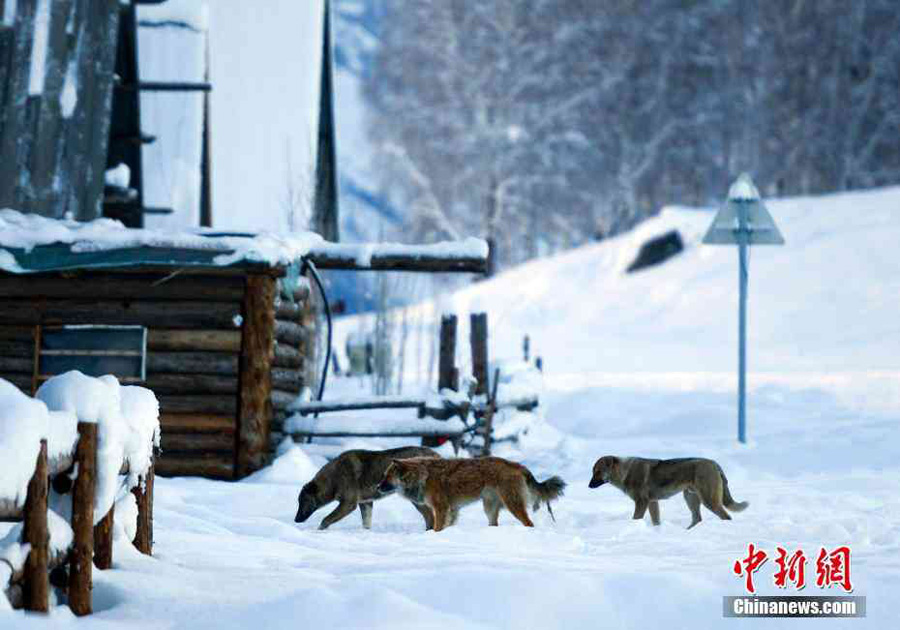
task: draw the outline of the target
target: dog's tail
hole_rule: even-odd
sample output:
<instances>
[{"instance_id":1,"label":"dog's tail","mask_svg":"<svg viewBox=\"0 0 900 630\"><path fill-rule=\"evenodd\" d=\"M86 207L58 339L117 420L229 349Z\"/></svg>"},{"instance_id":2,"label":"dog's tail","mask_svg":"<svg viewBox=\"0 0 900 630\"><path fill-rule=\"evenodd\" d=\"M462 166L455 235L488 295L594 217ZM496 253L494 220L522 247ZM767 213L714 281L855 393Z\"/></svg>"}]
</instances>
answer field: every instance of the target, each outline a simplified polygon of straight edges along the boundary
<instances>
[{"instance_id":1,"label":"dog's tail","mask_svg":"<svg viewBox=\"0 0 900 630\"><path fill-rule=\"evenodd\" d=\"M552 511L551 502L563 496L566 483L563 479L558 476L553 476L542 482L538 482L530 471L526 471L526 482L531 493L534 499L533 509L537 512L542 502L546 503L551 517L555 521L555 517Z\"/></svg>"},{"instance_id":2,"label":"dog's tail","mask_svg":"<svg viewBox=\"0 0 900 630\"><path fill-rule=\"evenodd\" d=\"M744 510L749 506L749 502L736 502L732 495L731 495L727 478L721 467L717 464L718 469L722 479L723 485L723 503L724 507L733 512L740 512Z\"/></svg>"}]
</instances>

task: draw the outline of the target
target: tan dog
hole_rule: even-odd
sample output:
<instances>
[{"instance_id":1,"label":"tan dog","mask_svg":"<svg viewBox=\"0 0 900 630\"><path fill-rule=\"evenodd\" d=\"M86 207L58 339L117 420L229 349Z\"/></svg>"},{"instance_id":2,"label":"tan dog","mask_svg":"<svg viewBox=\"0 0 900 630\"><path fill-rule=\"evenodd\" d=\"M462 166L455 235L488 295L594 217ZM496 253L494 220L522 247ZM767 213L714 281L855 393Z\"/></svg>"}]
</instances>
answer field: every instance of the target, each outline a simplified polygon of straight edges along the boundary
<instances>
[{"instance_id":1,"label":"tan dog","mask_svg":"<svg viewBox=\"0 0 900 630\"><path fill-rule=\"evenodd\" d=\"M648 507L653 525L660 525L659 501L668 498L681 491L692 514L692 521L688 529L692 528L701 521L700 507L701 503L723 520L732 520L725 508L738 513L748 507L748 502L736 502L730 494L727 477L716 461L700 458L684 458L663 460L628 457L603 456L595 462L589 488L595 488L608 482L626 494L635 502L634 519L642 519Z\"/></svg>"},{"instance_id":2,"label":"tan dog","mask_svg":"<svg viewBox=\"0 0 900 630\"><path fill-rule=\"evenodd\" d=\"M496 457L487 457L476 459L436 459L416 458L396 460L389 466L379 490L388 492L399 487L402 494L411 501L431 507L434 514L434 530L439 531L455 523L461 508L481 499L490 526L497 526L500 508L504 507L525 526L534 527L527 511L528 504L536 511L542 502L550 508L550 502L562 496L566 483L556 475L539 484L527 467Z\"/></svg>"}]
</instances>

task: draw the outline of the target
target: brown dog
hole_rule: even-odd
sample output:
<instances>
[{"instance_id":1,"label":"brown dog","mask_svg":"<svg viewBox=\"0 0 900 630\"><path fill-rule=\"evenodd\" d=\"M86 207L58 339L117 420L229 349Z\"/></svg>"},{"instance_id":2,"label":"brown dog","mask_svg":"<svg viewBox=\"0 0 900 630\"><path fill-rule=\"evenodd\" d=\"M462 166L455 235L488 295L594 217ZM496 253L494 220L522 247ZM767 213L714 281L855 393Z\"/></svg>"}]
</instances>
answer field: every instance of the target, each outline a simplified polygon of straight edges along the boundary
<instances>
[{"instance_id":1,"label":"brown dog","mask_svg":"<svg viewBox=\"0 0 900 630\"><path fill-rule=\"evenodd\" d=\"M748 507L748 502L736 502L730 492L727 478L718 463L710 459L696 458L685 458L664 460L627 457L603 456L595 462L589 488L595 488L608 482L623 492L635 502L634 519L642 519L648 507L653 525L660 525L659 500L666 499L681 491L692 514L692 521L688 529L692 528L701 521L700 507L701 503L723 520L732 520L725 508L738 513Z\"/></svg>"},{"instance_id":2,"label":"brown dog","mask_svg":"<svg viewBox=\"0 0 900 630\"><path fill-rule=\"evenodd\" d=\"M550 502L562 496L566 483L556 475L539 484L527 467L496 457L487 457L476 459L436 459L414 458L392 461L378 490L388 492L398 488L405 497L418 504L424 504L434 511L434 531L439 531L455 523L461 508L481 499L490 526L497 526L500 508L504 507L525 526L534 527L527 511L528 504L536 511L542 502L550 508Z\"/></svg>"}]
</instances>

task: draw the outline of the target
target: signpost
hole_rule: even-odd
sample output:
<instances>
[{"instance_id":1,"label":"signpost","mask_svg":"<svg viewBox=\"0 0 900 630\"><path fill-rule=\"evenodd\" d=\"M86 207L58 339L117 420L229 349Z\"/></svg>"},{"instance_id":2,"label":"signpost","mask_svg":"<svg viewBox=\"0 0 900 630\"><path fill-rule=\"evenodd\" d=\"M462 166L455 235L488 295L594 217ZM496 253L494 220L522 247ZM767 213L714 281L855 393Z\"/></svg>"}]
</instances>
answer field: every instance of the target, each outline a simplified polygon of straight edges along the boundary
<instances>
[{"instance_id":1,"label":"signpost","mask_svg":"<svg viewBox=\"0 0 900 630\"><path fill-rule=\"evenodd\" d=\"M702 242L709 245L737 245L739 256L739 341L738 374L738 441L746 444L746 339L748 264L748 246L753 245L784 245L784 240L774 221L762 201L758 191L750 176L744 172L731 186L725 205L719 210Z\"/></svg>"}]
</instances>

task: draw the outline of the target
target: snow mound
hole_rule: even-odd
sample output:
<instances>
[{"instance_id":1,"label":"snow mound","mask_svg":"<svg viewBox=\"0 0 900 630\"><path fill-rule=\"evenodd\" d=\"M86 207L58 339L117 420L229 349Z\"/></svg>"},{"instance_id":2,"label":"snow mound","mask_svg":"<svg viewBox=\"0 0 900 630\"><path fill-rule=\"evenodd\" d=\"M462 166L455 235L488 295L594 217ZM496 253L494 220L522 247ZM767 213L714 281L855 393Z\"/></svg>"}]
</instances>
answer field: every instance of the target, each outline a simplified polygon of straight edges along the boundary
<instances>
[{"instance_id":1,"label":"snow mound","mask_svg":"<svg viewBox=\"0 0 900 630\"><path fill-rule=\"evenodd\" d=\"M95 524L107 513L112 506L120 486L119 473L125 463L130 467L126 487L133 487L148 470L152 456L152 449L159 439L159 408L155 395L149 390L139 387L122 387L114 376L108 375L97 378L87 376L78 371L71 371L49 379L39 388L36 396L52 410L72 412L80 422L98 423L97 468L94 520Z\"/></svg>"},{"instance_id":2,"label":"snow mound","mask_svg":"<svg viewBox=\"0 0 900 630\"><path fill-rule=\"evenodd\" d=\"M316 463L299 445L291 445L285 449L283 453L276 458L271 465L249 476L244 483L268 483L297 485L306 483L315 476L324 461Z\"/></svg>"},{"instance_id":3,"label":"snow mound","mask_svg":"<svg viewBox=\"0 0 900 630\"><path fill-rule=\"evenodd\" d=\"M74 415L64 412L57 413L49 412L47 407L42 401L31 398L7 381L0 379L0 460L4 471L0 478L0 500L10 500L19 508L24 504L28 483L33 474L42 439L46 438L48 442L48 459L52 460L70 454L77 440L77 427Z\"/></svg>"}]
</instances>

